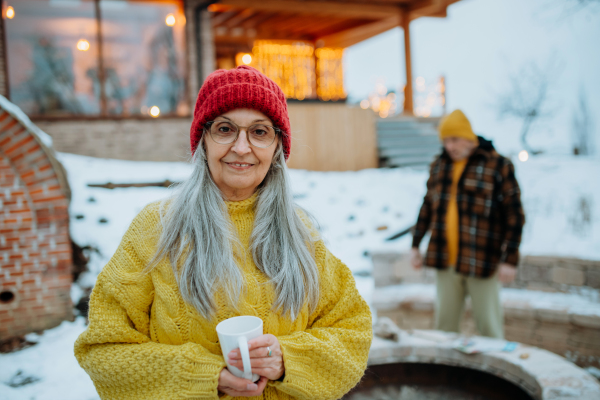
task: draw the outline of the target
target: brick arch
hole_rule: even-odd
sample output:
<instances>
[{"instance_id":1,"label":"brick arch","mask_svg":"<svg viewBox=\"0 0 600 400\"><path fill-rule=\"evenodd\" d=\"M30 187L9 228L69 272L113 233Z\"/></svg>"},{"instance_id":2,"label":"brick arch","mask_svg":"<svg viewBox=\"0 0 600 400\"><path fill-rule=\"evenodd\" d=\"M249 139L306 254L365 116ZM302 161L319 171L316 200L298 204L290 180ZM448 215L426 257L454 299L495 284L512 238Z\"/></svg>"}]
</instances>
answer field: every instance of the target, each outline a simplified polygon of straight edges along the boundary
<instances>
[{"instance_id":1,"label":"brick arch","mask_svg":"<svg viewBox=\"0 0 600 400\"><path fill-rule=\"evenodd\" d=\"M13 110L5 110L0 103L0 291L8 301L0 301L0 340L38 330L46 329L58 325L61 321L72 318L72 307L70 297L70 288L72 280L72 251L69 233L69 191L64 171L56 159L51 149L44 145L33 129L31 123Z\"/></svg>"}]
</instances>

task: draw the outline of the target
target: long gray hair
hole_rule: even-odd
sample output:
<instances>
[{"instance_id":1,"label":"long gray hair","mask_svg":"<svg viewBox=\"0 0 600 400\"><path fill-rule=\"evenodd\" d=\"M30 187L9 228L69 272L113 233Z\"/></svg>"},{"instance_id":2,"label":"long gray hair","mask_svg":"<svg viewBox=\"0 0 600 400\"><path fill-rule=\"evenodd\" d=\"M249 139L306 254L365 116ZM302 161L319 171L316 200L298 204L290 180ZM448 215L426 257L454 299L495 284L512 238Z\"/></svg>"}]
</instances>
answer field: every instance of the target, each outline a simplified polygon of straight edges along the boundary
<instances>
[{"instance_id":1,"label":"long gray hair","mask_svg":"<svg viewBox=\"0 0 600 400\"><path fill-rule=\"evenodd\" d=\"M214 314L216 306L213 295L218 290L222 290L230 306L236 308L244 288L244 278L236 259L244 261L245 253L229 215L223 196L211 177L204 148L205 132L193 157L194 170L190 177L179 185L173 195L161 204L160 218L162 227L158 241L157 251L145 271L149 273L164 257L169 260L174 271L181 294L204 318L210 320ZM255 219L250 241L250 248L255 265L268 276L276 291L276 300L271 309L295 321L306 301L312 311L316 307L319 296L319 274L315 259L314 243L318 238L318 234L304 223L297 213L303 213L309 219L309 214L294 203L282 146L279 141L268 173L259 187L255 208Z\"/></svg>"}]
</instances>

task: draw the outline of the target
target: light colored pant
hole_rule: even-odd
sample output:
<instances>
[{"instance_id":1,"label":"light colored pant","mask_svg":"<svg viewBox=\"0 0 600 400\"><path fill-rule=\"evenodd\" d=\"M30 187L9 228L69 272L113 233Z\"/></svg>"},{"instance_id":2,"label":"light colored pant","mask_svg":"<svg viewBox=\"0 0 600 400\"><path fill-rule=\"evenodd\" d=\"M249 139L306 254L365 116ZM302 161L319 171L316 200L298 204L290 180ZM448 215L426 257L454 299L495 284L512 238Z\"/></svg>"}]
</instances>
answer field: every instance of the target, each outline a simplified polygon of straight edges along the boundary
<instances>
[{"instance_id":1,"label":"light colored pant","mask_svg":"<svg viewBox=\"0 0 600 400\"><path fill-rule=\"evenodd\" d=\"M503 311L500 299L500 285L496 274L489 278L467 277L456 272L454 268L449 268L445 270L437 270L436 279L436 288L437 292L435 314L435 329L452 332L459 332L459 324L463 313L466 295L470 295L472 312L478 330L481 335L496 338L503 339Z\"/></svg>"}]
</instances>

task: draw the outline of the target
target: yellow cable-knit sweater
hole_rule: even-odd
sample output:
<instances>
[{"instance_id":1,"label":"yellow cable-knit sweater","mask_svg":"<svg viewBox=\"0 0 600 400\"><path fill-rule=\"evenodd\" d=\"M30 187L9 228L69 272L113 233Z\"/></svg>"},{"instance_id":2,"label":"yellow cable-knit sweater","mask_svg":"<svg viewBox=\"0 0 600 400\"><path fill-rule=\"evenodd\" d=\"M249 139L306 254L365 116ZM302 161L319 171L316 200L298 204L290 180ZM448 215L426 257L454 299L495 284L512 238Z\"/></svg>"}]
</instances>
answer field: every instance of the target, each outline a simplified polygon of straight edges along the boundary
<instances>
[{"instance_id":1,"label":"yellow cable-knit sweater","mask_svg":"<svg viewBox=\"0 0 600 400\"><path fill-rule=\"evenodd\" d=\"M365 369L372 337L371 316L369 308L357 290L351 273L346 266L329 252L320 240L316 245L316 260L320 273L320 301L312 315L306 305L295 322L270 310L275 298L275 292L267 277L255 266L249 251L242 269L246 280L246 289L236 311L226 305L222 295L216 294L217 306L216 317L208 321L182 299L171 266L164 260L149 274L139 275L155 252L159 219L158 202L149 205L135 218L114 255L99 276L91 296L88 327L75 342L75 356L92 379L101 399L218 399L218 376L225 365L215 327L223 320L238 315L254 315L263 319L264 333L274 334L280 342L285 366L284 382L270 381L259 399L338 399L360 381ZM255 195L247 200L227 203L228 210L244 247L248 249L254 218Z\"/></svg>"}]
</instances>

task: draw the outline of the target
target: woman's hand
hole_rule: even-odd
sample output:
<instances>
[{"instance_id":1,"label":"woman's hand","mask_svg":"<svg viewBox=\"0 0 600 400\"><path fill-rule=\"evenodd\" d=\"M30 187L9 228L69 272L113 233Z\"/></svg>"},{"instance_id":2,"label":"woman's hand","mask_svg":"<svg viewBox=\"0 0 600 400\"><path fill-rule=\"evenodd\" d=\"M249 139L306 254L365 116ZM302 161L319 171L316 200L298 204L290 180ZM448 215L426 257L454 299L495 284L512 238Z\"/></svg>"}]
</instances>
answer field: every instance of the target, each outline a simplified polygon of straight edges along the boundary
<instances>
[{"instance_id":1,"label":"woman's hand","mask_svg":"<svg viewBox=\"0 0 600 400\"><path fill-rule=\"evenodd\" d=\"M274 381L279 379L283 376L285 369L280 345L276 337L270 334L266 334L251 340L248 343L252 372ZM228 360L229 364L243 371L243 363L239 349L231 351L228 355ZM269 349L272 354L269 356Z\"/></svg>"},{"instance_id":2,"label":"woman's hand","mask_svg":"<svg viewBox=\"0 0 600 400\"><path fill-rule=\"evenodd\" d=\"M267 377L262 377L255 383L249 380L237 377L232 374L225 367L220 373L218 385L218 390L233 397L252 397L261 395L268 381Z\"/></svg>"}]
</instances>

